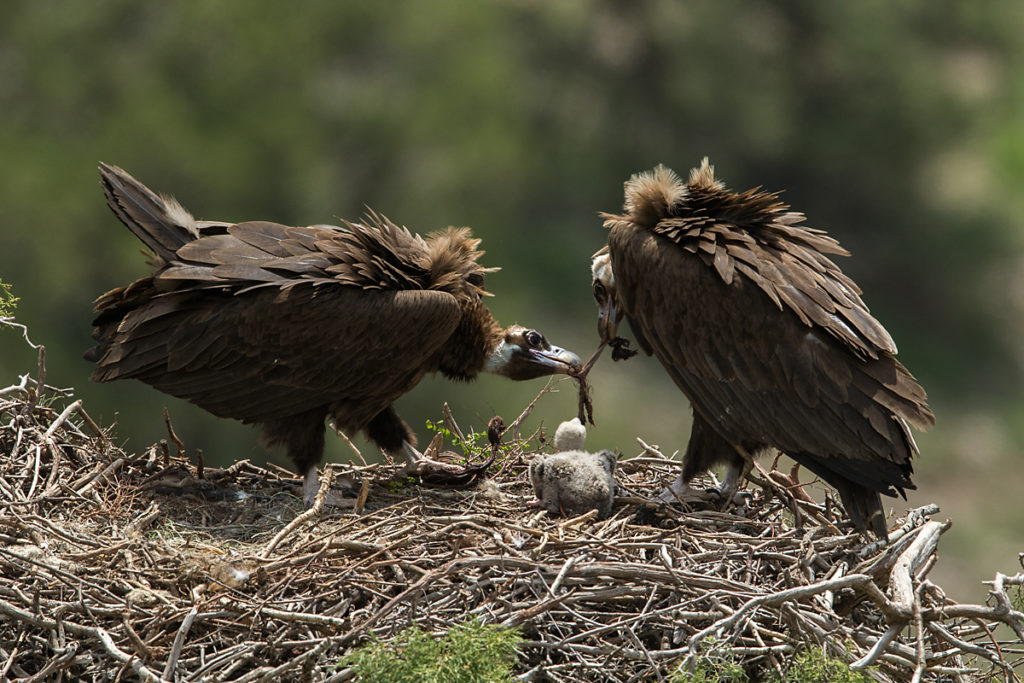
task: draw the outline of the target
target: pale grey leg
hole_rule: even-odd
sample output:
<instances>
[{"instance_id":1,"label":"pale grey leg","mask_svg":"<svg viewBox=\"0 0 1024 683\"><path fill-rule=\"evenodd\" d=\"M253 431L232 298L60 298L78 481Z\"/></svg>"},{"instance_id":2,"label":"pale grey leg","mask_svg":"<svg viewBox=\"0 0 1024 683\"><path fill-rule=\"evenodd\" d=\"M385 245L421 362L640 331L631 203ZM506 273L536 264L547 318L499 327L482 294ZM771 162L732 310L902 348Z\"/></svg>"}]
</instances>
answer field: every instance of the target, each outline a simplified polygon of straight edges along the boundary
<instances>
[{"instance_id":1,"label":"pale grey leg","mask_svg":"<svg viewBox=\"0 0 1024 683\"><path fill-rule=\"evenodd\" d=\"M307 508L312 507L319 492L320 482L317 468L313 467L307 473L304 478L303 485L303 501ZM346 497L338 491L332 489L327 491L324 500L324 505L334 507L342 507L346 508L353 507L355 503L355 499L350 497Z\"/></svg>"},{"instance_id":2,"label":"pale grey leg","mask_svg":"<svg viewBox=\"0 0 1024 683\"><path fill-rule=\"evenodd\" d=\"M319 490L319 478L317 469L314 465L305 475L303 485L303 501L307 507L312 506Z\"/></svg>"},{"instance_id":3,"label":"pale grey leg","mask_svg":"<svg viewBox=\"0 0 1024 683\"><path fill-rule=\"evenodd\" d=\"M750 495L746 492L740 492L739 489L752 466L751 462L744 460L743 466L738 466L730 465L727 469L726 475L720 487L721 499L723 508L728 507L731 503L744 509L750 502Z\"/></svg>"}]
</instances>

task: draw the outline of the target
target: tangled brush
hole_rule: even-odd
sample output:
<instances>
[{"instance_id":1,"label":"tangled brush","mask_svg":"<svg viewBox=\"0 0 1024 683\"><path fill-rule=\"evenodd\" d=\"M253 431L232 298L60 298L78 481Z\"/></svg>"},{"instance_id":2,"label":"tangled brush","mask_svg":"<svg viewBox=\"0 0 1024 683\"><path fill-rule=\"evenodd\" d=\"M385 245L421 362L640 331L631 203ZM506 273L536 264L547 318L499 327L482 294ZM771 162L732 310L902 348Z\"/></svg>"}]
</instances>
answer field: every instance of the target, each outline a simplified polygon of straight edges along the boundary
<instances>
[{"instance_id":1,"label":"tangled brush","mask_svg":"<svg viewBox=\"0 0 1024 683\"><path fill-rule=\"evenodd\" d=\"M121 451L68 392L46 386L42 351L38 368L0 393L0 679L193 681L350 680L357 674L343 657L370 639L388 640L412 625L436 635L470 620L520 629L519 680L646 680L694 669L723 651L749 671L783 671L793 653L814 647L883 681L1013 680L1024 653L1024 615L1012 601L1024 575L994 574L986 604L957 604L928 578L946 522L933 520L934 505L909 512L885 542L868 543L848 530L838 505L816 503L775 472L755 472L751 503L741 516L706 508L686 511L654 503L650 497L676 473L677 465L646 444L639 456L621 461L617 475L622 491L610 518L598 521L592 513L566 520L528 507L527 457L539 449L535 438L513 438L501 447L494 477L467 491L431 490L390 478L395 469L385 464L329 465L318 506L304 510L295 474L242 461L226 468L209 467L188 455L168 423L168 440L136 455ZM321 506L327 483L354 491L349 510Z\"/></svg>"}]
</instances>

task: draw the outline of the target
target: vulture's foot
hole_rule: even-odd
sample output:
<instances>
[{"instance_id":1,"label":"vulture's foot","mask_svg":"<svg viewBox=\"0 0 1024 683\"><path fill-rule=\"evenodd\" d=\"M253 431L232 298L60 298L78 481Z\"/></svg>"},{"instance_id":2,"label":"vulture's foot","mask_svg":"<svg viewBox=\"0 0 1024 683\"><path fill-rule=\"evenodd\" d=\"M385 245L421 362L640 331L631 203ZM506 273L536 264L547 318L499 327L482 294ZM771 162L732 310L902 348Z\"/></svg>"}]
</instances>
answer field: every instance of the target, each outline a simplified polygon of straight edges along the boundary
<instances>
[{"instance_id":1,"label":"vulture's foot","mask_svg":"<svg viewBox=\"0 0 1024 683\"><path fill-rule=\"evenodd\" d=\"M744 462L740 465L732 465L727 469L725 477L719 487L707 489L716 496L720 510L725 510L732 506L736 507L736 514L743 514L749 507L753 499L752 494L740 490L740 486L750 468L748 463Z\"/></svg>"},{"instance_id":2,"label":"vulture's foot","mask_svg":"<svg viewBox=\"0 0 1024 683\"><path fill-rule=\"evenodd\" d=\"M742 516L749 510L753 500L753 494L748 491L734 491L730 496L723 485L721 488L711 487L707 488L706 493L714 498L716 503L720 510L724 511L732 507L735 514Z\"/></svg>"},{"instance_id":3,"label":"vulture's foot","mask_svg":"<svg viewBox=\"0 0 1024 683\"><path fill-rule=\"evenodd\" d=\"M319 492L320 481L317 469L314 467L306 474L303 484L303 500L307 508L313 507ZM356 498L350 496L346 496L340 491L334 488L330 488L326 493L323 504L326 506L349 508L354 507Z\"/></svg>"},{"instance_id":4,"label":"vulture's foot","mask_svg":"<svg viewBox=\"0 0 1024 683\"><path fill-rule=\"evenodd\" d=\"M431 456L438 453L443 442L443 436L438 434L434 438L425 453L421 454L409 443L403 443L403 453L407 462L402 471L405 475L415 477L425 486L449 488L460 488L472 486L484 478L486 471L496 458L493 454L484 462L472 465L460 466L451 463L434 460Z\"/></svg>"},{"instance_id":5,"label":"vulture's foot","mask_svg":"<svg viewBox=\"0 0 1024 683\"><path fill-rule=\"evenodd\" d=\"M673 503L715 505L724 510L732 506L736 506L736 513L742 515L749 507L752 502L752 494L746 491L738 491L734 483L730 488L730 479L728 475L720 487L712 487L702 490L692 487L680 477L658 495L656 499L668 503Z\"/></svg>"},{"instance_id":6,"label":"vulture's foot","mask_svg":"<svg viewBox=\"0 0 1024 683\"><path fill-rule=\"evenodd\" d=\"M657 495L656 499L666 503L681 503L685 504L698 503L707 503L709 500L709 494L691 487L682 477L679 477L669 486Z\"/></svg>"}]
</instances>

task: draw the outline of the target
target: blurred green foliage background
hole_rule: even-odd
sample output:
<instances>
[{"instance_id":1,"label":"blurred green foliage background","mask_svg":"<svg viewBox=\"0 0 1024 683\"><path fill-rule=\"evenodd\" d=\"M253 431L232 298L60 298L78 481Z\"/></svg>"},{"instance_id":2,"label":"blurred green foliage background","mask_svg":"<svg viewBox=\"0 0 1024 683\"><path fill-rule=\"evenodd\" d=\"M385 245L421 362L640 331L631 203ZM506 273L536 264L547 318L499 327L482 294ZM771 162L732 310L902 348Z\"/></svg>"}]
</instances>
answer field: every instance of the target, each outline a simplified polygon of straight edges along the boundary
<instances>
[{"instance_id":1,"label":"blurred green foliage background","mask_svg":"<svg viewBox=\"0 0 1024 683\"><path fill-rule=\"evenodd\" d=\"M982 579L1017 569L1017 552L1024 551L1022 343L1024 296L1024 4L1011 0L969 3L946 0L822 2L535 1L177 2L13 0L0 7L0 276L21 298L17 317L48 350L48 380L76 388L94 418L117 423L129 449L142 449L164 435L161 407L167 405L187 446L203 448L208 462L267 458L250 428L216 418L138 383L91 384L81 354L90 344L91 302L98 294L147 273L139 243L109 214L97 183L97 161L120 164L155 190L173 194L199 218L309 224L358 217L367 205L418 232L469 224L484 241L486 265L503 266L488 282L496 318L541 328L554 341L589 356L597 341L588 258L605 240L597 211L621 208L623 180L662 162L684 173L707 154L730 187L784 190L786 200L854 252L842 265L865 289L865 299L900 345L902 359L928 390L939 424L922 436L912 504L936 501L954 521L937 574L957 598L983 599ZM637 435L671 453L684 448L689 428L689 405L651 358L613 365L607 356L593 373L597 422L588 445L637 454ZM513 418L541 387L486 377L470 386L429 379L398 405L419 434L447 399L463 426L482 430L491 414ZM6 381L35 368L34 356L10 330L0 335L0 368ZM575 413L575 392L569 383L540 403L534 423L551 427ZM350 457L338 440L331 439L331 458Z\"/></svg>"}]
</instances>

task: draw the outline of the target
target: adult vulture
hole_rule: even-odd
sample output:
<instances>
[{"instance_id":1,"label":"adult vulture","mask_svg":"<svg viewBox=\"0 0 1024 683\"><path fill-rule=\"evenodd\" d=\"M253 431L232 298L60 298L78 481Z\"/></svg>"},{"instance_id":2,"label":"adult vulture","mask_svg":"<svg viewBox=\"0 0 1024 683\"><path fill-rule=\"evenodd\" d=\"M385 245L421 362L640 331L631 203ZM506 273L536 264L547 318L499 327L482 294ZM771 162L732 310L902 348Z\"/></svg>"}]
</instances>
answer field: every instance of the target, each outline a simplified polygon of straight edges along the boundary
<instances>
[{"instance_id":1,"label":"adult vulture","mask_svg":"<svg viewBox=\"0 0 1024 683\"><path fill-rule=\"evenodd\" d=\"M186 399L216 415L261 425L265 444L281 444L304 477L304 499L309 505L318 490L316 466L323 454L325 418L347 433L363 430L384 451L403 454L413 471L425 461L414 447L415 435L394 410L393 402L414 387L426 373L440 372L450 379L468 380L485 371L520 380L573 371L581 365L577 355L550 344L540 332L515 325L502 329L483 303L485 269L477 261L483 253L468 228L449 228L422 238L370 211L363 223L293 227L267 222L197 221L173 199L156 195L119 167L100 165L101 183L111 210L153 253L155 273L97 299L94 337L98 343L84 355L96 364L91 379L102 382L133 377L174 396Z\"/></svg>"},{"instance_id":2,"label":"adult vulture","mask_svg":"<svg viewBox=\"0 0 1024 683\"><path fill-rule=\"evenodd\" d=\"M626 181L623 214L602 214L609 232L607 245L596 254L592 263L602 342L616 339L616 324L625 316L642 350L656 356L693 406L693 423L680 477L669 490L679 496L687 490L687 482L717 464L729 465L722 493L729 501L756 455L774 449L784 452L836 488L856 528L888 536L879 493L893 496L913 487L911 457L918 451L907 424L923 429L935 422L923 389L894 357L897 350L890 336L862 302L859 288L826 254L849 254L822 231L803 226L804 215L792 211L773 194L756 189L737 193L725 188L706 159L685 182L663 165Z\"/></svg>"}]
</instances>

